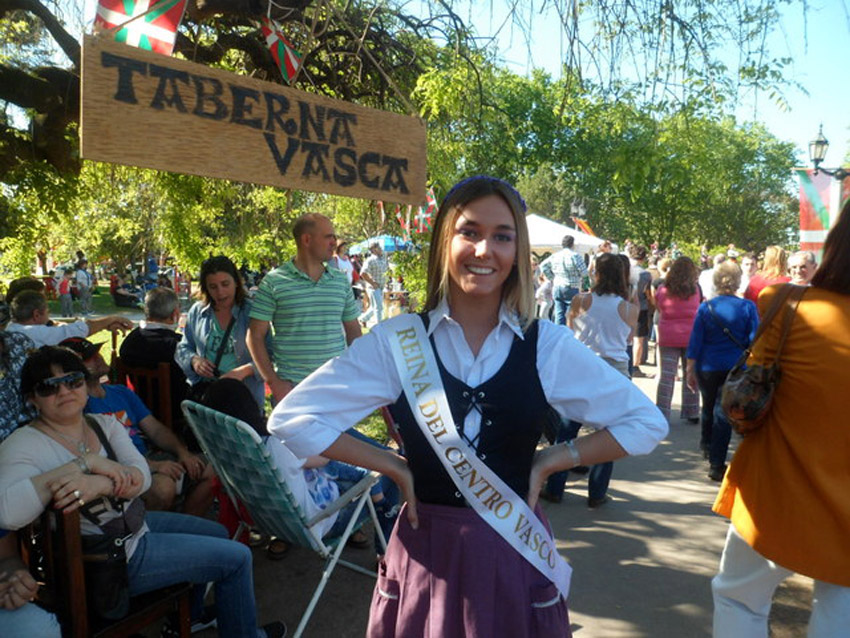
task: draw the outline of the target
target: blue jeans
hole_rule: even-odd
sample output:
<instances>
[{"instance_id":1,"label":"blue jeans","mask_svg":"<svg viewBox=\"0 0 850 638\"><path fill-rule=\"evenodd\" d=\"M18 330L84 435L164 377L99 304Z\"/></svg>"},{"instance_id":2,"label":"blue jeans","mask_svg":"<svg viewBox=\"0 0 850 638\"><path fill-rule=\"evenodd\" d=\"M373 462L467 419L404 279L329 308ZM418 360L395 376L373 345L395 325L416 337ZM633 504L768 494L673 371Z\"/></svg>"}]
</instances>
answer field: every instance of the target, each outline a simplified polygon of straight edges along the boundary
<instances>
[{"instance_id":1,"label":"blue jeans","mask_svg":"<svg viewBox=\"0 0 850 638\"><path fill-rule=\"evenodd\" d=\"M374 315L375 323L381 322L383 318L383 289L368 288L370 306L367 311L360 315L359 320L365 323L368 323Z\"/></svg>"},{"instance_id":2,"label":"blue jeans","mask_svg":"<svg viewBox=\"0 0 850 638\"><path fill-rule=\"evenodd\" d=\"M566 325L566 320L569 310L572 298L578 294L579 289L575 287L559 285L553 288L553 295L555 314L555 323L559 325Z\"/></svg>"},{"instance_id":3,"label":"blue jeans","mask_svg":"<svg viewBox=\"0 0 850 638\"><path fill-rule=\"evenodd\" d=\"M383 499L374 503L384 537L388 540L398 514L399 490L395 483L386 476L381 476L379 480L370 490L372 496L383 493ZM365 477L367 470L343 462L331 460L323 469L327 475L333 479L338 486L341 495ZM356 500L347 505L340 511L336 521L327 534L331 538L343 533L356 508ZM369 513L365 506L361 513L361 518L366 517L362 512ZM376 535L376 548L378 547Z\"/></svg>"},{"instance_id":4,"label":"blue jeans","mask_svg":"<svg viewBox=\"0 0 850 638\"><path fill-rule=\"evenodd\" d=\"M187 581L195 584L192 614L193 619L199 618L202 609L204 586L207 582L214 582L216 611L219 635L237 638L253 638L264 635L258 631L253 584L252 557L250 550L240 543L229 540L226 529L220 524L203 518L168 512L148 512L145 517L150 531L143 535L128 565L130 592L133 596L170 585Z\"/></svg>"},{"instance_id":5,"label":"blue jeans","mask_svg":"<svg viewBox=\"0 0 850 638\"><path fill-rule=\"evenodd\" d=\"M613 461L591 466L588 479L588 498L594 500L602 498L606 495L613 470ZM582 424L572 420L568 422L561 422L555 444L562 443L576 438ZM553 473L547 480L546 491L551 495L559 495L563 493L567 479L568 471Z\"/></svg>"},{"instance_id":6,"label":"blue jeans","mask_svg":"<svg viewBox=\"0 0 850 638\"><path fill-rule=\"evenodd\" d=\"M721 405L721 390L729 371L698 371L697 376L699 389L702 396L701 425L702 435L701 444L708 446L710 465L719 467L725 465L732 431L731 425L723 413Z\"/></svg>"},{"instance_id":7,"label":"blue jeans","mask_svg":"<svg viewBox=\"0 0 850 638\"><path fill-rule=\"evenodd\" d=\"M61 631L60 626L55 616L33 603L28 603L12 611L0 608L0 636L16 637L61 638Z\"/></svg>"}]
</instances>

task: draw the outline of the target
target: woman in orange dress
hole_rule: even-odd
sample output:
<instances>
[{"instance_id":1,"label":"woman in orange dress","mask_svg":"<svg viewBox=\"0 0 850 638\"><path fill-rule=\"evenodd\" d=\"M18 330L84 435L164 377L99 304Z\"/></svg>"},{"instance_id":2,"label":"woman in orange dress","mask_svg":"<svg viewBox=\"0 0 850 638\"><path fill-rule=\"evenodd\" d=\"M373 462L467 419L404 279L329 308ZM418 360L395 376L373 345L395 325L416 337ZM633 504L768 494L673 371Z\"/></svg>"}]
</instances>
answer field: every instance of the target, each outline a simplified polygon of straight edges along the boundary
<instances>
[{"instance_id":1,"label":"woman in orange dress","mask_svg":"<svg viewBox=\"0 0 850 638\"><path fill-rule=\"evenodd\" d=\"M814 599L808 638L834 638L850 632L850 551L847 544L850 531L850 423L846 393L850 385L850 201L826 239L823 262L800 302L780 358L782 374L770 413L762 427L743 439L729 468L713 509L731 520L719 572L712 582L715 606L713 635L717 638L767 638L767 623L773 592L794 571L814 579ZM771 362L780 338L781 321L776 318L755 345L750 363ZM762 315L773 300L779 286L767 288L758 300Z\"/></svg>"}]
</instances>

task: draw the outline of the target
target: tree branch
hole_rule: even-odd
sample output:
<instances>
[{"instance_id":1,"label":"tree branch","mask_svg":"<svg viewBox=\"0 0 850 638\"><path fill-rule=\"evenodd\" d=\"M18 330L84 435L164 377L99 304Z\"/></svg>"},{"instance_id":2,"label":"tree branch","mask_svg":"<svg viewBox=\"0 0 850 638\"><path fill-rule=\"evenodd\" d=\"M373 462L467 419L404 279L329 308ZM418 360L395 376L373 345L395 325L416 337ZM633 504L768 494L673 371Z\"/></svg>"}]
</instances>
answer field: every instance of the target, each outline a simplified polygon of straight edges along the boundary
<instances>
[{"instance_id":1,"label":"tree branch","mask_svg":"<svg viewBox=\"0 0 850 638\"><path fill-rule=\"evenodd\" d=\"M13 10L21 10L31 13L40 19L52 36L75 66L78 67L80 62L80 43L66 31L61 23L46 6L37 0L0 0L0 17Z\"/></svg>"}]
</instances>

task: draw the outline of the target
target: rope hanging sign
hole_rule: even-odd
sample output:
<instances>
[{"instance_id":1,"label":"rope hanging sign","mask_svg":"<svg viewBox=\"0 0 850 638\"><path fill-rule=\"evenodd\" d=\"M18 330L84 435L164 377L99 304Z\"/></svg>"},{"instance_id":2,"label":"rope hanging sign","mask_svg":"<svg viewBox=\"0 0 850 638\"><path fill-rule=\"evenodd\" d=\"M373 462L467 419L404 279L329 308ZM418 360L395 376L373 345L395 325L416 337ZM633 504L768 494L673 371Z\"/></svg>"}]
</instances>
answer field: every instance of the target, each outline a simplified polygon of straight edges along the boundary
<instances>
[{"instance_id":1,"label":"rope hanging sign","mask_svg":"<svg viewBox=\"0 0 850 638\"><path fill-rule=\"evenodd\" d=\"M85 36L83 50L81 134L81 155L87 159L267 185L418 205L422 204L426 183L426 127L419 118L376 110L131 47L105 38Z\"/></svg>"}]
</instances>

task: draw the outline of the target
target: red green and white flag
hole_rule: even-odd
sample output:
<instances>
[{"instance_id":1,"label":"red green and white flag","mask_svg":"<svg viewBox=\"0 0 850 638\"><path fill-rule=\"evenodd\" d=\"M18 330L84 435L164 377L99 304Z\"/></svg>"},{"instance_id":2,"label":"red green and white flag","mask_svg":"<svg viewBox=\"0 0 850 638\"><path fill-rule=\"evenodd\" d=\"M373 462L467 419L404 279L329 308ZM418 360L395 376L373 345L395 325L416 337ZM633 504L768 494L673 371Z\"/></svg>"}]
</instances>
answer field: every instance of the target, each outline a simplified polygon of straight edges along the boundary
<instances>
[{"instance_id":1,"label":"red green and white flag","mask_svg":"<svg viewBox=\"0 0 850 638\"><path fill-rule=\"evenodd\" d=\"M799 182L800 218L800 250L808 250L818 253L822 250L826 235L837 217L844 204L850 197L850 183L844 184L844 180L836 180L824 173L819 173L815 176L813 169L795 169Z\"/></svg>"},{"instance_id":2,"label":"red green and white flag","mask_svg":"<svg viewBox=\"0 0 850 638\"><path fill-rule=\"evenodd\" d=\"M273 57L287 83L291 84L297 75L302 62L302 56L284 36L279 25L267 17L262 17L261 22L261 30Z\"/></svg>"},{"instance_id":3,"label":"red green and white flag","mask_svg":"<svg viewBox=\"0 0 850 638\"><path fill-rule=\"evenodd\" d=\"M396 204L395 212L396 218L402 230L402 236L405 241L409 241L411 237L410 228L410 218L411 206L408 204L407 211L407 217L403 216L401 206Z\"/></svg>"},{"instance_id":4,"label":"red green and white flag","mask_svg":"<svg viewBox=\"0 0 850 638\"><path fill-rule=\"evenodd\" d=\"M115 40L136 47L171 56L176 38L176 33L185 11L187 0L99 0L94 24L96 31L115 30Z\"/></svg>"}]
</instances>

